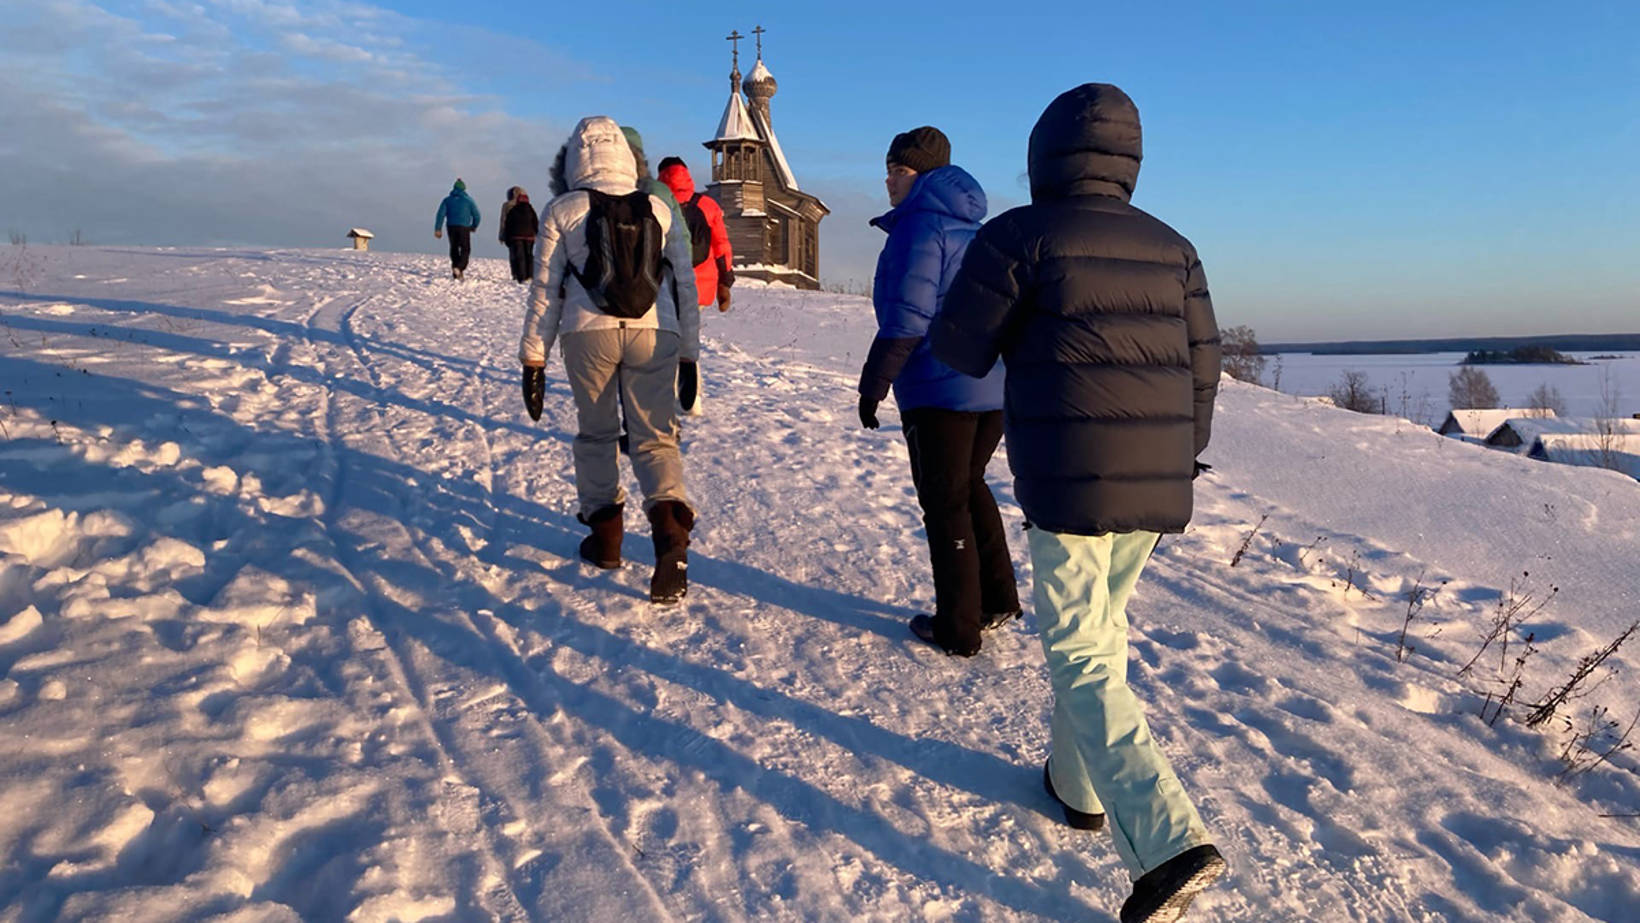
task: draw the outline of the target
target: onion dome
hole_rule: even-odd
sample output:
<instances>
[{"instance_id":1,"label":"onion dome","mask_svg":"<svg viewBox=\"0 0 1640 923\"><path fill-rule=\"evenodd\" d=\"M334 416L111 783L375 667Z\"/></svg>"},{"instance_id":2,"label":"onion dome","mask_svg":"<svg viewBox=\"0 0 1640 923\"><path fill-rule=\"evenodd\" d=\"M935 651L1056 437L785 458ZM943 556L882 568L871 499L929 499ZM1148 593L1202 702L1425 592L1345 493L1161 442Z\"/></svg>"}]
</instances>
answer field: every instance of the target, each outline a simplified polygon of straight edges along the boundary
<instances>
[{"instance_id":1,"label":"onion dome","mask_svg":"<svg viewBox=\"0 0 1640 923\"><path fill-rule=\"evenodd\" d=\"M778 90L778 84L759 56L753 69L746 77L741 87L749 98L756 99L767 99L775 95Z\"/></svg>"}]
</instances>

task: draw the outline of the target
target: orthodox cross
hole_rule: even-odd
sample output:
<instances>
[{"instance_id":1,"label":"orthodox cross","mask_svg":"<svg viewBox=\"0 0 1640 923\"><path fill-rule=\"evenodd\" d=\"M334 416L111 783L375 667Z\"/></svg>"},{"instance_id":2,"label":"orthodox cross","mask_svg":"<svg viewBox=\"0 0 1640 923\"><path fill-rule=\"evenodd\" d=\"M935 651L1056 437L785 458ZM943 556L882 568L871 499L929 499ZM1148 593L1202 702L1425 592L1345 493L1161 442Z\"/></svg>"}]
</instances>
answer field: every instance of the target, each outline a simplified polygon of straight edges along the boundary
<instances>
[{"instance_id":1,"label":"orthodox cross","mask_svg":"<svg viewBox=\"0 0 1640 923\"><path fill-rule=\"evenodd\" d=\"M738 69L738 41L746 38L736 30L732 30L731 34L724 39L732 42L733 59L735 68Z\"/></svg>"},{"instance_id":2,"label":"orthodox cross","mask_svg":"<svg viewBox=\"0 0 1640 923\"><path fill-rule=\"evenodd\" d=\"M751 31L756 37L757 60L761 60L761 42L762 34L766 31L760 24Z\"/></svg>"}]
</instances>

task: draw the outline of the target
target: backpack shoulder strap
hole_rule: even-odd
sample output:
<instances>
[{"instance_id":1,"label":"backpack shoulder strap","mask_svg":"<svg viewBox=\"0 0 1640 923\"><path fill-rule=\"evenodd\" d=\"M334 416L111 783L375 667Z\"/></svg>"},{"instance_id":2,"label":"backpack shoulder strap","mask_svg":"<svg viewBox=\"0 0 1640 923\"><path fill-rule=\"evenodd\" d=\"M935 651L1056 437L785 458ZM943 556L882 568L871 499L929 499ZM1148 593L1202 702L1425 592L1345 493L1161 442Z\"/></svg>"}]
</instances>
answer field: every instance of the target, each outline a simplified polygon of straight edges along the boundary
<instances>
[{"instance_id":1,"label":"backpack shoulder strap","mask_svg":"<svg viewBox=\"0 0 1640 923\"><path fill-rule=\"evenodd\" d=\"M616 198L594 189L579 190L588 194L588 209L584 225L589 246L593 243L591 235L592 225L597 221L601 220L609 199ZM576 267L566 251L565 260L566 268L571 276L586 290L590 291L591 289L581 270ZM565 295L564 285L560 285L560 298Z\"/></svg>"}]
</instances>

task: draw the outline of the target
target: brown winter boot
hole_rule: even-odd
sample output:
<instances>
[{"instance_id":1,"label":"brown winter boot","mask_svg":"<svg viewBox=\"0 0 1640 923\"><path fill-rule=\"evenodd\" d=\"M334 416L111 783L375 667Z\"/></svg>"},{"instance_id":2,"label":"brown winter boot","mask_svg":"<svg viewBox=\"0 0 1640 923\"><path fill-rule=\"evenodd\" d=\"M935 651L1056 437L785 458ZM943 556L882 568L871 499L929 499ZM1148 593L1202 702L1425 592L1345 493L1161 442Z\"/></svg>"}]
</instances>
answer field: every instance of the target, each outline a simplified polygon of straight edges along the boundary
<instances>
[{"instance_id":1,"label":"brown winter boot","mask_svg":"<svg viewBox=\"0 0 1640 923\"><path fill-rule=\"evenodd\" d=\"M614 569L622 566L621 551L623 532L623 504L616 504L597 510L591 516L577 515L578 520L590 527L592 531L580 544L579 553L584 560L602 569Z\"/></svg>"},{"instance_id":2,"label":"brown winter boot","mask_svg":"<svg viewBox=\"0 0 1640 923\"><path fill-rule=\"evenodd\" d=\"M689 534L694 524L694 514L686 504L678 501L660 501L647 512L652 525L656 563L651 582L651 601L658 604L673 604L681 600L687 593L687 548L690 543Z\"/></svg>"}]
</instances>

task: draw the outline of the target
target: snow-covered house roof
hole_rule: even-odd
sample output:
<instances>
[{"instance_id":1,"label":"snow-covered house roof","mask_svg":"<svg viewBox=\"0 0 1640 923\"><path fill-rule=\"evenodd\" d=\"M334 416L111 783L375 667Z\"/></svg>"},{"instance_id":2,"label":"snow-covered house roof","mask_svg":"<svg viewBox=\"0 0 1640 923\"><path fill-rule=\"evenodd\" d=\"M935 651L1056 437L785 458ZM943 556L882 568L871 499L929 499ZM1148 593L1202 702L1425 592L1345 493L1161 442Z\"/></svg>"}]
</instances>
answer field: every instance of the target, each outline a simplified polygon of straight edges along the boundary
<instances>
[{"instance_id":1,"label":"snow-covered house roof","mask_svg":"<svg viewBox=\"0 0 1640 923\"><path fill-rule=\"evenodd\" d=\"M375 235L366 229L354 227L350 229L346 236L350 238L355 238L372 239Z\"/></svg>"},{"instance_id":2,"label":"snow-covered house roof","mask_svg":"<svg viewBox=\"0 0 1640 923\"><path fill-rule=\"evenodd\" d=\"M1437 431L1443 435L1464 435L1484 438L1510 419L1531 416L1536 412L1551 417L1555 415L1553 410L1535 411L1527 414L1515 409L1452 409Z\"/></svg>"},{"instance_id":3,"label":"snow-covered house roof","mask_svg":"<svg viewBox=\"0 0 1640 923\"><path fill-rule=\"evenodd\" d=\"M759 136L739 91L732 91L716 132L714 140L759 140Z\"/></svg>"},{"instance_id":4,"label":"snow-covered house roof","mask_svg":"<svg viewBox=\"0 0 1640 923\"><path fill-rule=\"evenodd\" d=\"M1622 434L1640 434L1640 420L1620 418L1605 421L1590 417L1513 417L1499 425L1485 440L1488 446L1513 448L1530 448L1540 435L1556 435L1596 434L1602 432L1604 427L1609 426L1611 432Z\"/></svg>"},{"instance_id":5,"label":"snow-covered house roof","mask_svg":"<svg viewBox=\"0 0 1640 923\"><path fill-rule=\"evenodd\" d=\"M1546 433L1535 437L1528 454L1531 458L1558 463L1617 470L1640 481L1640 432L1586 433Z\"/></svg>"}]
</instances>

